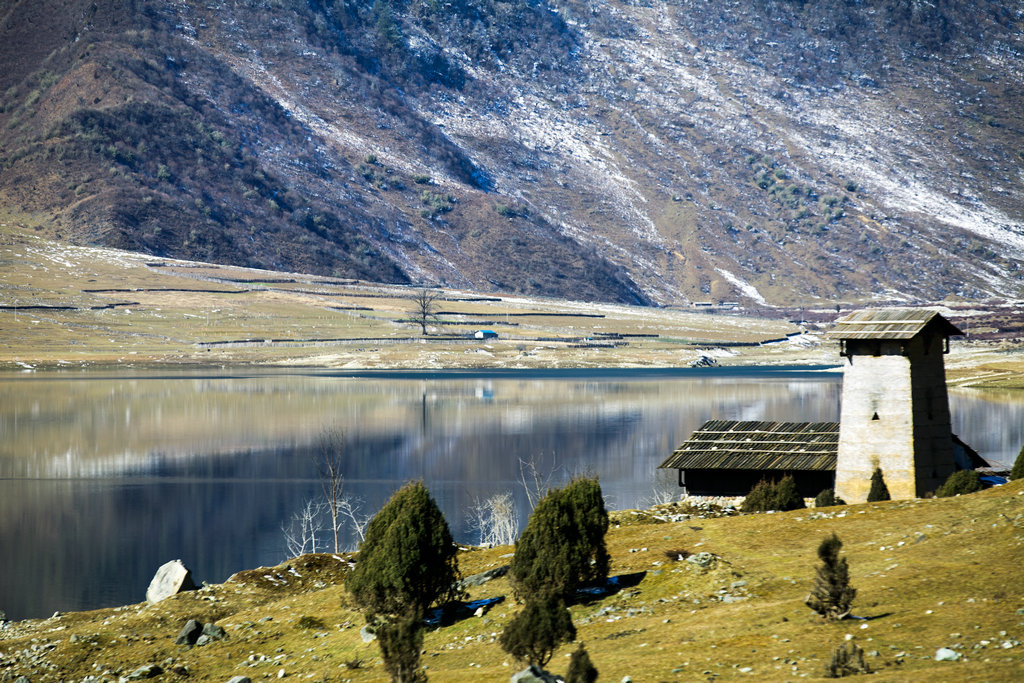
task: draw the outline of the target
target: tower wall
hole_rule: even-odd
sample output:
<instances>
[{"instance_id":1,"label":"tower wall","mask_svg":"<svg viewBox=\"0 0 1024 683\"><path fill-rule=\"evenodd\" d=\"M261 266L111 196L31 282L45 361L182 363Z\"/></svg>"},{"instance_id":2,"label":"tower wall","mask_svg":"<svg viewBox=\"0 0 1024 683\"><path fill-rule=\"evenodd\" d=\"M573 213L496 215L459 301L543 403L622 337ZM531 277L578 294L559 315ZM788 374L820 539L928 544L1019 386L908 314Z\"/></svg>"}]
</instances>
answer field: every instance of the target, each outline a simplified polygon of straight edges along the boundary
<instances>
[{"instance_id":1,"label":"tower wall","mask_svg":"<svg viewBox=\"0 0 1024 683\"><path fill-rule=\"evenodd\" d=\"M844 372L835 486L836 494L848 503L866 502L870 486L870 479L875 467L881 467L892 498L911 498L915 496L912 389L910 360L902 355L855 355L850 356Z\"/></svg>"},{"instance_id":2,"label":"tower wall","mask_svg":"<svg viewBox=\"0 0 1024 683\"><path fill-rule=\"evenodd\" d=\"M936 336L913 339L909 350L912 355L912 381L914 416L914 439L916 496L922 496L929 492L934 492L956 469L948 395L945 379L943 347L944 339Z\"/></svg>"},{"instance_id":3,"label":"tower wall","mask_svg":"<svg viewBox=\"0 0 1024 683\"><path fill-rule=\"evenodd\" d=\"M936 489L955 469L950 415L945 380L943 354L944 336L923 334L908 341L876 340L847 342L848 361L844 371L835 493L849 503L865 502L870 488L870 478L876 466L881 468L892 499L914 498Z\"/></svg>"}]
</instances>

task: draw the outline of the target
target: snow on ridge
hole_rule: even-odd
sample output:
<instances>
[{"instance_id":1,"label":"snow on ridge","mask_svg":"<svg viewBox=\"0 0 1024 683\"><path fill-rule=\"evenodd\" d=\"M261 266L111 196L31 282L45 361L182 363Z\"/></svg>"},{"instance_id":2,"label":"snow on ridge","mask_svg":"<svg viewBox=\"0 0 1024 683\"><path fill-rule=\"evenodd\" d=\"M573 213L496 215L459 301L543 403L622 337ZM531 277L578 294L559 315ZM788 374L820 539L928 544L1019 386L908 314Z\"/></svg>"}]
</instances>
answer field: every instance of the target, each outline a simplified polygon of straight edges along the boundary
<instances>
[{"instance_id":1,"label":"snow on ridge","mask_svg":"<svg viewBox=\"0 0 1024 683\"><path fill-rule=\"evenodd\" d=\"M721 268L715 268L717 272L744 295L762 305L768 305L766 301L756 288L732 273Z\"/></svg>"},{"instance_id":2,"label":"snow on ridge","mask_svg":"<svg viewBox=\"0 0 1024 683\"><path fill-rule=\"evenodd\" d=\"M916 178L915 174L906 169L897 176L901 169L900 163L869 143L873 140L884 140L888 136L898 139L913 139L889 128L885 132L861 119L850 116L850 112L831 109L819 109L809 115L811 125L836 130L842 135L838 140L833 140L830 148L822 149L813 140L795 131L791 132L791 138L824 164L847 173L856 172L862 184L871 188L883 204L907 212L928 216L934 221L950 225L992 241L1014 250L1019 258L1024 258L1024 224L1011 218L1000 210L978 201L971 207L944 195ZM885 149L892 149L894 145L885 145Z\"/></svg>"}]
</instances>

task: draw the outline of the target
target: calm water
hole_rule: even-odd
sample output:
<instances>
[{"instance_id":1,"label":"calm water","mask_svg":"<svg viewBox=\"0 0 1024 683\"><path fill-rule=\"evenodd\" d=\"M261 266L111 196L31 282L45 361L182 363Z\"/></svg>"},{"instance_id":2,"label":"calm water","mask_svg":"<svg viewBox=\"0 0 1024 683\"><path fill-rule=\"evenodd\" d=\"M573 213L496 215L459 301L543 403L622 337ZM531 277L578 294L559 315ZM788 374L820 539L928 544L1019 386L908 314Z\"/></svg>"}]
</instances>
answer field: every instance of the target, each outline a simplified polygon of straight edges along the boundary
<instances>
[{"instance_id":1,"label":"calm water","mask_svg":"<svg viewBox=\"0 0 1024 683\"><path fill-rule=\"evenodd\" d=\"M466 513L475 500L511 490L525 516L526 498L519 480L520 460L532 460L559 482L574 473L597 473L611 508L641 505L658 490L675 490L674 473L656 473L656 465L706 419L837 420L841 376L829 372L715 369L698 371L584 371L344 375L335 373L106 375L98 373L0 376L0 609L13 619L141 601L157 566L180 557L199 581L220 582L237 570L279 563L287 556L281 527L320 490L314 460L321 437L327 429L345 432L344 490L372 514L405 480L423 479L441 506L458 541L476 541ZM1024 394L953 393L954 431L987 457L1011 462L1023 438Z\"/></svg>"}]
</instances>

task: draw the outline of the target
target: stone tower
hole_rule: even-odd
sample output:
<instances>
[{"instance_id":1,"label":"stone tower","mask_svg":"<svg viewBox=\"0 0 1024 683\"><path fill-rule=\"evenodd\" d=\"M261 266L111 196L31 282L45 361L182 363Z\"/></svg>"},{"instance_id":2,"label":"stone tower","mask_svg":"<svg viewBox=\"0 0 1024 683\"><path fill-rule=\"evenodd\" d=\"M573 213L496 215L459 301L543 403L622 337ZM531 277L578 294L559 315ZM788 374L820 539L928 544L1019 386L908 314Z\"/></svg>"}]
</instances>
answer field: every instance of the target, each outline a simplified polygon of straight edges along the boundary
<instances>
[{"instance_id":1,"label":"stone tower","mask_svg":"<svg viewBox=\"0 0 1024 683\"><path fill-rule=\"evenodd\" d=\"M868 494L871 476L876 466L881 468L892 499L915 498L937 489L956 468L944 368L944 354L948 352L949 336L964 334L935 310L919 308L886 308L857 311L839 320L829 337L840 340L840 353L845 359L835 484L836 495L851 503L865 502Z\"/></svg>"}]
</instances>

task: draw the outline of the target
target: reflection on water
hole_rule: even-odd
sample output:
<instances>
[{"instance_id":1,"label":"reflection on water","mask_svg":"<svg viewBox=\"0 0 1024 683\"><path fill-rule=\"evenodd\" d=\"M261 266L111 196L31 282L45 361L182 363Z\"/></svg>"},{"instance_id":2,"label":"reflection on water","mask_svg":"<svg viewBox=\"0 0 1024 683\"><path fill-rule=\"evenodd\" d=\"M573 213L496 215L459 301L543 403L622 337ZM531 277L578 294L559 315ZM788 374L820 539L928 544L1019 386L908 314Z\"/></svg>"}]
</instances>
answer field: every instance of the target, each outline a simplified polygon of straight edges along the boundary
<instances>
[{"instance_id":1,"label":"reflection on water","mask_svg":"<svg viewBox=\"0 0 1024 683\"><path fill-rule=\"evenodd\" d=\"M598 474L611 507L633 507L659 488L676 486L654 468L706 419L836 420L839 407L839 375L816 373L769 373L754 371L742 373L595 374L591 372L480 377L445 374L409 379L308 374L223 377L168 376L154 377L66 376L0 377L0 582L0 609L17 618L140 601L156 566L181 557L201 581L220 582L236 570L281 562L285 557L281 525L320 489L313 460L321 434L330 428L344 431L347 441L344 470L346 493L364 500L364 510L374 512L405 480L423 479L441 506L458 541L474 542L465 514L475 500L513 490L525 518L525 498L519 483L520 461L534 459L541 472ZM971 394L954 393L952 411L968 416L956 431L985 455L989 446L1017 452L1022 402L991 403ZM1015 433L1001 435L1000 415L1012 415Z\"/></svg>"}]
</instances>

